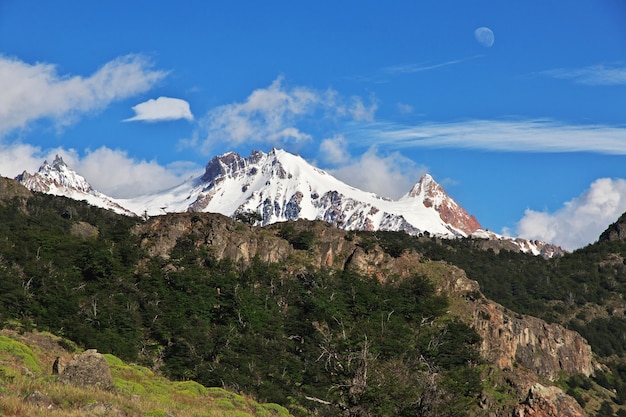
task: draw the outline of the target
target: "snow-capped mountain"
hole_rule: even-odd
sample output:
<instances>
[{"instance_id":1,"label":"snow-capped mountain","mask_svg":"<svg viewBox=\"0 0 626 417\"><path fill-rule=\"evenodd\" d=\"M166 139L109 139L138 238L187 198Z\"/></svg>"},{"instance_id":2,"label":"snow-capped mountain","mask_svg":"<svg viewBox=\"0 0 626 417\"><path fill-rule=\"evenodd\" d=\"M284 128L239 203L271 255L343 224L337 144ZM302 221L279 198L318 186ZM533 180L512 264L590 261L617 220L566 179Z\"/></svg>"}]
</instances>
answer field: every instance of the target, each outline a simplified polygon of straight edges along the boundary
<instances>
[{"instance_id":1,"label":"snow-capped mountain","mask_svg":"<svg viewBox=\"0 0 626 417\"><path fill-rule=\"evenodd\" d=\"M230 216L251 212L260 214L262 225L283 221L300 219L323 220L348 230L401 230L413 234L428 232L433 235L452 238L466 236L480 228L480 224L444 192L445 191L427 174L401 199L394 201L352 187L340 181L324 171L314 167L300 157L281 150L275 149L268 153L256 151L246 158L232 152L213 158L207 165L203 174L165 192L124 201L120 200L121 204L137 213L146 212L150 215L184 211L215 212Z\"/></svg>"},{"instance_id":2,"label":"snow-capped mountain","mask_svg":"<svg viewBox=\"0 0 626 417\"><path fill-rule=\"evenodd\" d=\"M114 211L120 214L135 216L136 214L120 205L113 199L93 189L86 179L67 166L61 157L57 155L51 165L46 160L35 174L30 174L26 171L14 178L27 188L31 190L55 195L68 197L77 200L84 200L93 205Z\"/></svg>"},{"instance_id":3,"label":"snow-capped mountain","mask_svg":"<svg viewBox=\"0 0 626 417\"><path fill-rule=\"evenodd\" d=\"M297 219L322 220L347 230L386 231L402 231L415 235L425 233L446 238L469 237L493 241L504 241L510 248L548 257L559 249L548 244L503 236L483 229L477 220L452 199L430 175L425 175L400 199L392 200L347 185L326 172L311 165L299 156L275 149L268 153L257 151L245 158L233 152L214 157L205 167L205 171L170 189L130 199L114 199L94 190L84 178L71 169L57 156L51 165L45 162L36 174L21 173L16 179L31 190L65 196L128 215L152 216L166 213L191 211L220 213L232 217L242 214L254 213L260 219L256 224L261 225Z\"/></svg>"}]
</instances>

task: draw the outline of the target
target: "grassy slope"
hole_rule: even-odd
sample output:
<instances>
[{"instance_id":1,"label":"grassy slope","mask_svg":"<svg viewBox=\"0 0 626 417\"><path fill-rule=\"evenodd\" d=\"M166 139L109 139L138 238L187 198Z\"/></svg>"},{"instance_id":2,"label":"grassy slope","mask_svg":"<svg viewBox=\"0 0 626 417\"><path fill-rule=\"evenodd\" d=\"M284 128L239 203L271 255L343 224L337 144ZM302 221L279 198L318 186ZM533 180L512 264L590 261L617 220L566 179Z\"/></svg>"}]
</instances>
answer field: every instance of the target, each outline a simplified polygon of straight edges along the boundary
<instances>
[{"instance_id":1,"label":"grassy slope","mask_svg":"<svg viewBox=\"0 0 626 417\"><path fill-rule=\"evenodd\" d=\"M193 381L173 382L155 374L146 368L125 363L113 355L105 355L115 381L116 390L107 391L89 387L77 387L58 383L52 372L52 363L56 357L71 359L73 347L72 343L47 333L31 332L22 334L4 329L0 334L0 416L77 416L102 415L104 409L108 410L108 415L121 415L153 417L165 416L190 417L195 416L238 417L289 417L289 412L277 404L260 404L250 398L218 388L207 388ZM37 404L24 399L34 392L40 392L52 402L52 406Z\"/></svg>"}]
</instances>

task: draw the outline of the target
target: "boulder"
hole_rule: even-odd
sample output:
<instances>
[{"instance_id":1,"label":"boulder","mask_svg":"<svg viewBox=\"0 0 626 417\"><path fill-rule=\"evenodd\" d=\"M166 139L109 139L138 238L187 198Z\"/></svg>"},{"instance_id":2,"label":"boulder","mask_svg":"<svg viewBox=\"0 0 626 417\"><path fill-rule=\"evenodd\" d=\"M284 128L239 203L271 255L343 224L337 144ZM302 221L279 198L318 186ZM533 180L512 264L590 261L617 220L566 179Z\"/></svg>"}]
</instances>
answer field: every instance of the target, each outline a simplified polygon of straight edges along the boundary
<instances>
[{"instance_id":1,"label":"boulder","mask_svg":"<svg viewBox=\"0 0 626 417\"><path fill-rule=\"evenodd\" d=\"M83 387L86 386L92 386L108 390L113 389L114 385L113 379L107 363L103 355L99 353L95 349L85 350L82 354L75 355L73 359L67 364L58 377L61 382Z\"/></svg>"}]
</instances>

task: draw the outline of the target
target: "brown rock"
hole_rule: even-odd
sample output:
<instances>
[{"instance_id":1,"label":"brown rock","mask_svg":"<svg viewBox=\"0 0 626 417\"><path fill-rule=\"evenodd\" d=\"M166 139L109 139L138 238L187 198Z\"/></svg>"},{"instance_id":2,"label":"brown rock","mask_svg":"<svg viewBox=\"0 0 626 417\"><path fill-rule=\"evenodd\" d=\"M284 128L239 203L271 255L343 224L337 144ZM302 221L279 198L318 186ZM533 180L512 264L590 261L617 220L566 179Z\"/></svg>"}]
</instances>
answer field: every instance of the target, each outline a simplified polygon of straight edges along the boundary
<instances>
[{"instance_id":1,"label":"brown rock","mask_svg":"<svg viewBox=\"0 0 626 417\"><path fill-rule=\"evenodd\" d=\"M582 374L588 377L593 371L593 365L591 348L582 336L557 324L549 324L535 317L518 314L507 310L503 306L483 298L478 302L469 306L473 324L482 338L480 349L485 359L496 364L501 369L511 369L514 363L526 367L538 375L553 381L557 379L562 372L567 375Z\"/></svg>"},{"instance_id":2,"label":"brown rock","mask_svg":"<svg viewBox=\"0 0 626 417\"><path fill-rule=\"evenodd\" d=\"M7 200L17 197L28 198L32 196L32 192L15 180L4 177L0 177L0 201Z\"/></svg>"},{"instance_id":3,"label":"brown rock","mask_svg":"<svg viewBox=\"0 0 626 417\"><path fill-rule=\"evenodd\" d=\"M90 349L74 357L67 365L59 375L58 379L62 382L78 386L92 386L104 389L112 389L114 385L113 379L107 363L103 355L99 353L94 349Z\"/></svg>"},{"instance_id":4,"label":"brown rock","mask_svg":"<svg viewBox=\"0 0 626 417\"><path fill-rule=\"evenodd\" d=\"M158 217L138 226L133 232L143 237L141 246L149 251L150 256L159 256L165 259L169 259L170 253L180 238L191 238L197 247L207 246L210 250L210 255L219 259L228 258L238 263L249 264L255 256L265 262L276 262L283 261L292 250L291 245L283 239L269 234L255 233L251 226L236 222L222 215L210 213L179 213Z\"/></svg>"},{"instance_id":5,"label":"brown rock","mask_svg":"<svg viewBox=\"0 0 626 417\"><path fill-rule=\"evenodd\" d=\"M530 389L527 397L524 403L518 405L515 409L513 415L515 417L586 417L586 414L574 398L565 394L560 388L553 386L546 387L539 384L534 384Z\"/></svg>"}]
</instances>

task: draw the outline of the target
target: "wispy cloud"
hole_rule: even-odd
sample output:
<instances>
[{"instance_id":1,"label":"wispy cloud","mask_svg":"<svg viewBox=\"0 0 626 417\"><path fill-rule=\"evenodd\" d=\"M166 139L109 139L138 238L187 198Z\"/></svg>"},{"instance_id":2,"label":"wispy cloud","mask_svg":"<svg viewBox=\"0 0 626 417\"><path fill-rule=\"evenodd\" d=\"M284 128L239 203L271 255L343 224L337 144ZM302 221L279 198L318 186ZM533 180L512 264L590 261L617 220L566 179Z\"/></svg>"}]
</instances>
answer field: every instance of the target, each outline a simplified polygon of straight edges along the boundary
<instances>
[{"instance_id":1,"label":"wispy cloud","mask_svg":"<svg viewBox=\"0 0 626 417\"><path fill-rule=\"evenodd\" d=\"M372 146L363 154L356 156L351 156L348 149L349 145L345 138L339 135L322 141L319 148L320 159L331 166L327 171L344 182L360 189L369 191L381 196L396 199L407 193L411 188L427 170L424 166L420 166L399 152L393 152L385 154L381 154L377 146ZM373 173L373 175L364 175L364 173Z\"/></svg>"},{"instance_id":2,"label":"wispy cloud","mask_svg":"<svg viewBox=\"0 0 626 417\"><path fill-rule=\"evenodd\" d=\"M433 70L439 68L458 64L482 57L482 55L475 55L475 56L432 64L420 63L416 63L403 65L384 67L381 72L391 75L396 74L403 74L414 73Z\"/></svg>"},{"instance_id":3,"label":"wispy cloud","mask_svg":"<svg viewBox=\"0 0 626 417\"><path fill-rule=\"evenodd\" d=\"M323 161L332 165L338 165L347 163L350 159L350 155L348 151L348 143L343 135L338 135L333 137L322 140L319 149L319 155Z\"/></svg>"},{"instance_id":4,"label":"wispy cloud","mask_svg":"<svg viewBox=\"0 0 626 417\"><path fill-rule=\"evenodd\" d=\"M17 59L0 56L0 133L0 137L15 129L27 127L29 123L39 119L48 119L58 126L67 126L86 113L103 109L114 101L126 98L147 91L167 75L165 71L151 70L152 64L142 55L127 55L106 63L98 71L87 77L76 75L60 75L54 65L42 63L30 64Z\"/></svg>"},{"instance_id":5,"label":"wispy cloud","mask_svg":"<svg viewBox=\"0 0 626 417\"><path fill-rule=\"evenodd\" d=\"M345 98L332 89L322 91L299 86L289 88L284 85L283 78L279 77L268 87L255 90L242 102L220 106L211 110L199 123L200 128L191 140L185 141L189 145L199 145L207 154L214 143L228 143L232 145L259 143L285 147L311 140L313 136L309 131L304 130L299 126L314 121L318 123L323 119L335 119L339 118L360 121L373 121L378 106L373 95L368 102L357 96Z\"/></svg>"},{"instance_id":6,"label":"wispy cloud","mask_svg":"<svg viewBox=\"0 0 626 417\"><path fill-rule=\"evenodd\" d=\"M151 99L145 102L136 105L132 107L136 115L123 121L128 122L139 121L152 122L169 121L181 119L185 119L190 121L194 119L193 115L191 112L189 103L182 99L166 97L160 97L156 99Z\"/></svg>"},{"instance_id":7,"label":"wispy cloud","mask_svg":"<svg viewBox=\"0 0 626 417\"><path fill-rule=\"evenodd\" d=\"M576 83L580 84L596 86L626 85L626 67L613 67L601 65L575 69L557 69L542 71L540 75L556 78L572 80Z\"/></svg>"},{"instance_id":8,"label":"wispy cloud","mask_svg":"<svg viewBox=\"0 0 626 417\"><path fill-rule=\"evenodd\" d=\"M595 241L608 225L616 221L622 213L626 212L626 180L620 179L601 178L593 182L585 192L576 198L564 204L562 208L552 213L526 210L524 217L518 223L517 232L520 236L530 239L538 239L559 245L569 250L579 248Z\"/></svg>"},{"instance_id":9,"label":"wispy cloud","mask_svg":"<svg viewBox=\"0 0 626 417\"><path fill-rule=\"evenodd\" d=\"M607 154L626 154L626 127L597 125L579 125L562 123L550 120L521 120L515 121L471 120L462 122L440 123L427 123L411 126L388 123L374 123L359 126L351 131L349 135L366 142L391 145L401 147L459 148L517 152L591 152Z\"/></svg>"}]
</instances>

